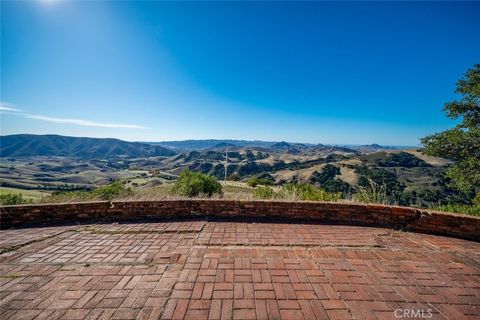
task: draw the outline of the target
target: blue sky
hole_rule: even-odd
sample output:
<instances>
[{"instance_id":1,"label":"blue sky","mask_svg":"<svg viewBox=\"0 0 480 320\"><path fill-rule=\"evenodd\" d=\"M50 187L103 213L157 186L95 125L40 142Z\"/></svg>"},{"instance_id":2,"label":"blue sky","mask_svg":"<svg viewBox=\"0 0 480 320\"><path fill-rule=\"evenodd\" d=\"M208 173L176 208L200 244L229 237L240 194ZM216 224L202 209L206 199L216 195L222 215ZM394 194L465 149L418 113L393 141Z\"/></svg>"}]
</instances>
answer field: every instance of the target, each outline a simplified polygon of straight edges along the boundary
<instances>
[{"instance_id":1,"label":"blue sky","mask_svg":"<svg viewBox=\"0 0 480 320\"><path fill-rule=\"evenodd\" d=\"M454 98L455 83L474 63L480 63L480 3L416 2L395 3L387 2L204 2L189 3L92 1L1 1L1 133L52 133L77 136L108 137L148 141L214 138L278 140L317 143L353 144L374 143L417 146L419 138L455 125L442 112L442 104Z\"/></svg>"}]
</instances>

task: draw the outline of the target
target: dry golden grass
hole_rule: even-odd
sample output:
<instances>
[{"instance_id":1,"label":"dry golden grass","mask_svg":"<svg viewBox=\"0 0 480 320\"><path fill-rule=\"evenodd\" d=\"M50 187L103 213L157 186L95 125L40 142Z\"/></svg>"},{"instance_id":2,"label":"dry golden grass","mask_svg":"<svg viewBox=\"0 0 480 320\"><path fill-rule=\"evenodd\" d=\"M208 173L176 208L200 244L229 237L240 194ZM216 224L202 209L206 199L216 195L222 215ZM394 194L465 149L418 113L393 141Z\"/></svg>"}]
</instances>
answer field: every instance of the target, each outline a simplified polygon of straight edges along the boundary
<instances>
[{"instance_id":1,"label":"dry golden grass","mask_svg":"<svg viewBox=\"0 0 480 320\"><path fill-rule=\"evenodd\" d=\"M293 177L297 177L299 182L306 183L310 178L312 174L316 171L320 172L322 171L325 164L317 164L319 165L314 165L310 167L302 169L292 170L284 169L286 170L280 170L276 172L271 174L277 181L283 180L288 181L292 181Z\"/></svg>"},{"instance_id":2,"label":"dry golden grass","mask_svg":"<svg viewBox=\"0 0 480 320\"><path fill-rule=\"evenodd\" d=\"M340 166L340 175L337 177L344 181L350 184L351 185L357 185L358 181L359 178L357 173L354 171L356 170L349 167L344 166Z\"/></svg>"},{"instance_id":3,"label":"dry golden grass","mask_svg":"<svg viewBox=\"0 0 480 320\"><path fill-rule=\"evenodd\" d=\"M409 150L404 150L404 151L412 154L422 160L433 166L444 166L452 163L452 162L444 158L435 157L426 155L425 154L414 149L407 149Z\"/></svg>"}]
</instances>

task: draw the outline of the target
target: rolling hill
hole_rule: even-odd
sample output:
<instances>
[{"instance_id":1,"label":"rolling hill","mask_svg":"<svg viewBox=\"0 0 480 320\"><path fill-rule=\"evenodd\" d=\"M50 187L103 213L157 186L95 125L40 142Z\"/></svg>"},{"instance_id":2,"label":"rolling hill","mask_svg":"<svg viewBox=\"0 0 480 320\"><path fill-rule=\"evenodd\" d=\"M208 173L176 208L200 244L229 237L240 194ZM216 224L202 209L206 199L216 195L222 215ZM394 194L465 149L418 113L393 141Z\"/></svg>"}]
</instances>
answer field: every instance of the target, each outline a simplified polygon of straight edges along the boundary
<instances>
[{"instance_id":1,"label":"rolling hill","mask_svg":"<svg viewBox=\"0 0 480 320\"><path fill-rule=\"evenodd\" d=\"M204 147L196 150L183 150L177 153L158 144L125 141L114 139L80 138L51 135L12 135L0 137L0 154L3 158L0 165L1 188L47 192L59 190L89 190L116 180L123 181L135 188L143 188L167 185L186 169L212 175L220 179L225 178L226 148L228 153L227 177L243 185L251 179L266 179L277 187L287 183L306 183L320 187L330 192L341 192L346 199L362 188L368 187L371 182L384 187L389 197L399 204L426 207L437 204L464 201L460 194L450 188L443 174L450 161L424 155L420 149L400 149L384 147L377 145L354 147L304 144L284 142L264 143L254 147L241 146L255 142L235 140L223 141L219 140L174 142L182 147Z\"/></svg>"},{"instance_id":2,"label":"rolling hill","mask_svg":"<svg viewBox=\"0 0 480 320\"><path fill-rule=\"evenodd\" d=\"M228 146L249 147L269 147L276 142L260 141L256 140L252 141L246 140L230 140L208 139L206 140L190 140L172 141L150 142L145 142L150 144L159 145L174 151L181 152L196 150L196 151L209 149L212 148L224 147L226 142Z\"/></svg>"},{"instance_id":3,"label":"rolling hill","mask_svg":"<svg viewBox=\"0 0 480 320\"><path fill-rule=\"evenodd\" d=\"M50 156L73 157L88 159L100 158L100 159L121 157L126 158L140 158L160 156L171 156L176 153L158 145L154 145L136 142L129 142L111 138L96 138L74 137L55 135L41 135L22 134L18 135L12 135L0 136L0 157Z\"/></svg>"}]
</instances>

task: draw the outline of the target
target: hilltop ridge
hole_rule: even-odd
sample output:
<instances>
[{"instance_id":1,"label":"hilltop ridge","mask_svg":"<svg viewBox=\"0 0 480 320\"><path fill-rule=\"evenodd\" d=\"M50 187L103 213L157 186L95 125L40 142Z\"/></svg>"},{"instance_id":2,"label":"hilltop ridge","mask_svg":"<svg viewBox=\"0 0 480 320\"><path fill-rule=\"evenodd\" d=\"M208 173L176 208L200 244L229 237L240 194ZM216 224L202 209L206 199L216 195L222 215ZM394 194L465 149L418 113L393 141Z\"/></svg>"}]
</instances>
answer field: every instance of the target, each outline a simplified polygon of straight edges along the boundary
<instances>
[{"instance_id":1,"label":"hilltop ridge","mask_svg":"<svg viewBox=\"0 0 480 320\"><path fill-rule=\"evenodd\" d=\"M0 136L0 157L48 156L75 157L89 159L101 158L102 159L116 157L133 158L163 156L173 156L175 152L158 145L154 145L137 142L129 142L112 138L99 138L73 137L57 135L45 135L20 134L12 135Z\"/></svg>"}]
</instances>

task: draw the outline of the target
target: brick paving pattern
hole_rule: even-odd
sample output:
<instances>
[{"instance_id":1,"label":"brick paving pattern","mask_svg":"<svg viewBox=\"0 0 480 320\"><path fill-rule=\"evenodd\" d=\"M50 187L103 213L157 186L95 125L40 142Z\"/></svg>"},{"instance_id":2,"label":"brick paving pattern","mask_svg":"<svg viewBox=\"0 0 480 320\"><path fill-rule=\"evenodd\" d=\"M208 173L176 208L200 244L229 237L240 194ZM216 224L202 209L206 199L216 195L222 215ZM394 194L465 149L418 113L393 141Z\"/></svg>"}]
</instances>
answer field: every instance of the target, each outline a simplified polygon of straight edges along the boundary
<instances>
[{"instance_id":1,"label":"brick paving pattern","mask_svg":"<svg viewBox=\"0 0 480 320\"><path fill-rule=\"evenodd\" d=\"M223 222L197 220L179 222L104 224L8 230L1 230L0 319L293 319L396 319L395 310L422 312L406 318L451 319L480 319L480 243L451 238L402 232L379 228L306 224Z\"/></svg>"}]
</instances>

